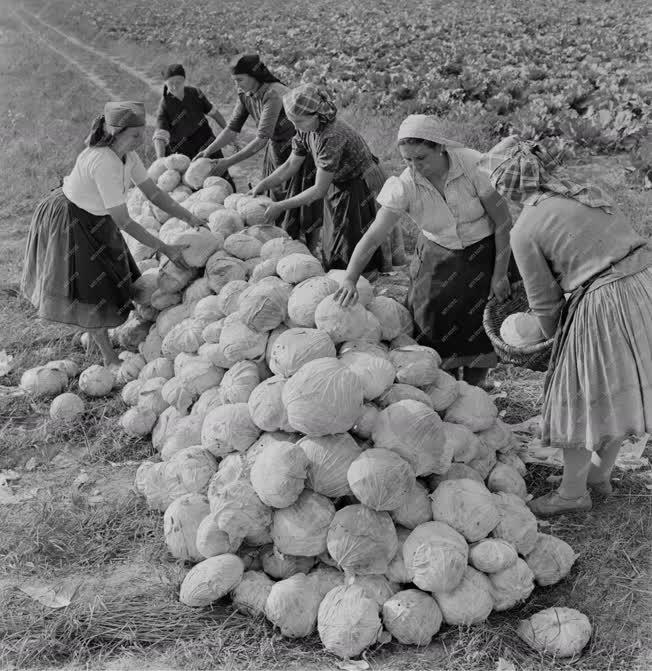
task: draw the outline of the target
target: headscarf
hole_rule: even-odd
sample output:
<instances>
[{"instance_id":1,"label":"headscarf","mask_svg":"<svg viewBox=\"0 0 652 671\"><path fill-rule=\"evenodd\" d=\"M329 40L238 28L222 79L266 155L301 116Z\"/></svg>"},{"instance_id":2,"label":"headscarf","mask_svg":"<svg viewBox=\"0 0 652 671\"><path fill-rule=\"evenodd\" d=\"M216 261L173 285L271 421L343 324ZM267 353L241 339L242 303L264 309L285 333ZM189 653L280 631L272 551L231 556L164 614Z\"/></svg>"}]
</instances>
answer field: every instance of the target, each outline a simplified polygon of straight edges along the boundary
<instances>
[{"instance_id":1,"label":"headscarf","mask_svg":"<svg viewBox=\"0 0 652 671\"><path fill-rule=\"evenodd\" d=\"M334 102L326 90L311 83L306 83L295 88L288 92L283 98L283 103L286 114L297 116L317 115L321 124L332 122L336 118L337 108Z\"/></svg>"},{"instance_id":2,"label":"headscarf","mask_svg":"<svg viewBox=\"0 0 652 671\"><path fill-rule=\"evenodd\" d=\"M405 118L399 127L398 136L398 140L410 138L425 140L441 145L447 146L453 148L460 148L464 146L460 143L447 139L442 133L442 129L440 121L434 116L421 114L413 114Z\"/></svg>"},{"instance_id":3,"label":"headscarf","mask_svg":"<svg viewBox=\"0 0 652 671\"><path fill-rule=\"evenodd\" d=\"M177 76L186 77L186 73L184 68L182 64L170 64L166 69L163 74L164 81L172 77Z\"/></svg>"},{"instance_id":4,"label":"headscarf","mask_svg":"<svg viewBox=\"0 0 652 671\"><path fill-rule=\"evenodd\" d=\"M273 83L277 82L281 83L279 79L272 74L257 54L242 54L235 57L231 63L231 71L233 75L243 74L251 76L260 83Z\"/></svg>"},{"instance_id":5,"label":"headscarf","mask_svg":"<svg viewBox=\"0 0 652 671\"><path fill-rule=\"evenodd\" d=\"M546 198L557 195L573 199L589 207L600 208L609 213L613 213L613 202L600 187L590 184L581 184L565 178L561 178L552 174L560 163L541 144L531 141L520 141L517 136L511 136L501 141L487 153L479 163L479 168L488 174L492 184L499 193L513 200L519 200L528 205L533 205Z\"/></svg>"},{"instance_id":6,"label":"headscarf","mask_svg":"<svg viewBox=\"0 0 652 671\"><path fill-rule=\"evenodd\" d=\"M130 127L140 127L145 125L146 117L144 103L135 101L114 101L106 103L103 114L95 118L92 124L90 132L86 139L86 146L110 146L119 130Z\"/></svg>"}]
</instances>

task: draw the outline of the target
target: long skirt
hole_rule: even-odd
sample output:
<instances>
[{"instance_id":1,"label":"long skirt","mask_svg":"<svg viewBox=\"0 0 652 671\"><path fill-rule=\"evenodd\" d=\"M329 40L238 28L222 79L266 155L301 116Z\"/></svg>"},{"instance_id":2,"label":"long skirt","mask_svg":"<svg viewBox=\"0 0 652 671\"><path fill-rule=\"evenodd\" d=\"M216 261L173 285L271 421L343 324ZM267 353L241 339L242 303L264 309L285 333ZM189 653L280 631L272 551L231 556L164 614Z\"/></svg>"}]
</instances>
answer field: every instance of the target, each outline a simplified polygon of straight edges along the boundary
<instances>
[{"instance_id":1,"label":"long skirt","mask_svg":"<svg viewBox=\"0 0 652 671\"><path fill-rule=\"evenodd\" d=\"M323 200L318 200L308 205L286 211L278 223L292 238L299 239L321 228L323 221ZM316 170L312 156L308 154L298 172L286 182L276 188L269 191L267 195L275 201L291 198L315 185ZM268 142L265 150L263 162L263 178L267 177L290 157L292 150L292 139L282 142Z\"/></svg>"},{"instance_id":2,"label":"long skirt","mask_svg":"<svg viewBox=\"0 0 652 671\"><path fill-rule=\"evenodd\" d=\"M565 449L585 449L596 451L613 441L620 441L629 436L652 432L652 267L586 292L578 304L545 394L542 413L542 444Z\"/></svg>"},{"instance_id":3,"label":"long skirt","mask_svg":"<svg viewBox=\"0 0 652 671\"><path fill-rule=\"evenodd\" d=\"M443 247L428 239L421 233L418 238L410 269L411 282L408 301L415 323L415 338L419 344L435 348L442 358L442 368L453 369L462 366L490 368L497 365L497 357L483 326L483 315L490 291L495 258L495 239L492 235L464 249L454 250Z\"/></svg>"},{"instance_id":4,"label":"long skirt","mask_svg":"<svg viewBox=\"0 0 652 671\"><path fill-rule=\"evenodd\" d=\"M21 285L22 292L38 311L39 318L89 328L112 328L124 323L132 307L132 285L140 275L137 264L131 255L117 226L110 216L95 216L71 203L59 188L52 191L37 207L32 218L26 247Z\"/></svg>"},{"instance_id":5,"label":"long skirt","mask_svg":"<svg viewBox=\"0 0 652 671\"><path fill-rule=\"evenodd\" d=\"M377 177L376 170L371 170L367 175L344 182L331 184L324 200L323 216L322 245L323 264L325 269L346 269L356 245L375 218L377 211L375 192ZM364 273L382 269L384 252L379 248L374 254L364 270Z\"/></svg>"}]
</instances>

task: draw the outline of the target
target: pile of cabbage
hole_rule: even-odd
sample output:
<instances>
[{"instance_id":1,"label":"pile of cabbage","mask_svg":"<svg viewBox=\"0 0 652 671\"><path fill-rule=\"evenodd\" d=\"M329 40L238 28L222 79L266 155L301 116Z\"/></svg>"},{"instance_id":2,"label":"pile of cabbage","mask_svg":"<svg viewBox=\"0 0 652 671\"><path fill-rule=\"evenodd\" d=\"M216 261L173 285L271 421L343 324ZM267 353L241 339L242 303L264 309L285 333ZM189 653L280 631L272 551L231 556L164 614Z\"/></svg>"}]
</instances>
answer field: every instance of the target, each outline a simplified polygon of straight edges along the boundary
<instances>
[{"instance_id":1,"label":"pile of cabbage","mask_svg":"<svg viewBox=\"0 0 652 671\"><path fill-rule=\"evenodd\" d=\"M427 645L443 625L475 625L526 600L537 586L552 585L567 576L577 556L565 541L538 531L537 520L527 507L526 468L518 453L518 444L489 395L441 370L438 352L415 343L409 310L393 299L378 294L364 277L358 283L360 302L344 310L333 299L344 271L326 272L301 242L290 239L282 229L264 224L265 199L234 193L220 177L200 177L175 156L157 160L149 170L158 183L207 222L208 229L196 231L144 204L137 190L128 196L132 215L170 243L190 244L185 259L192 269L187 272L129 242L144 275L137 282L136 310L112 335L125 351L117 380L127 409L120 421L127 434L150 437L159 456L139 466L135 486L150 507L163 513L165 542L172 557L192 564L179 588L182 603L200 608L228 595L237 611L267 618L285 636L300 639L317 631L326 649L342 657L355 657L375 643L392 637L403 644Z\"/></svg>"}]
</instances>

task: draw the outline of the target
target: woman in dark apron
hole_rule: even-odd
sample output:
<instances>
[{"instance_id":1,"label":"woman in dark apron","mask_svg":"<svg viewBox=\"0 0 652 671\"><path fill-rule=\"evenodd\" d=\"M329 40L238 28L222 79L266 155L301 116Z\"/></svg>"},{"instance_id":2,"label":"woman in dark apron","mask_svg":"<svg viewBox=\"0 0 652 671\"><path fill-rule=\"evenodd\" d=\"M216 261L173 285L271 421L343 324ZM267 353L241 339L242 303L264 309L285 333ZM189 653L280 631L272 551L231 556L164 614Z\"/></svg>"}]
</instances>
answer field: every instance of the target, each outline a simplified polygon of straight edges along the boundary
<instances>
[{"instance_id":1,"label":"woman in dark apron","mask_svg":"<svg viewBox=\"0 0 652 671\"><path fill-rule=\"evenodd\" d=\"M415 322L417 342L436 349L442 358L442 368L453 370L463 367L463 379L472 384L484 386L488 370L497 364L497 357L482 325L484 306L492 295L503 301L509 294L508 266L510 261L509 234L511 219L506 202L497 194L477 165L482 155L444 137L436 118L425 115L411 115L401 124L398 135L399 150L407 166L401 175L387 180L377 198L381 208L374 222L356 248L347 269L347 276L336 296L344 306L357 300L356 282L367 261L404 215L410 217L420 230L415 252L410 268L411 284L408 301Z\"/></svg>"},{"instance_id":2,"label":"woman in dark apron","mask_svg":"<svg viewBox=\"0 0 652 671\"><path fill-rule=\"evenodd\" d=\"M231 66L232 75L238 91L238 101L225 128L211 145L199 155L214 159L218 150L235 140L249 116L257 123L256 137L239 151L228 157L216 160L215 165L220 170L229 168L253 156L264 149L262 176L266 178L288 159L292 150L292 139L295 133L295 128L286 115L283 105L283 97L289 89L263 64L257 54L236 56ZM289 213L281 220L285 229L294 238L304 237L311 249L315 248L322 223L322 206L319 201ZM314 184L315 174L314 164L310 158L292 179L277 185L266 192L273 200L281 200L296 194Z\"/></svg>"},{"instance_id":3,"label":"woman in dark apron","mask_svg":"<svg viewBox=\"0 0 652 671\"><path fill-rule=\"evenodd\" d=\"M316 167L315 184L294 196L270 205L266 213L267 221L273 221L283 212L306 206L323 199L322 259L325 269L345 269L356 245L376 215L375 195L383 183L384 173L362 136L345 122L337 118L336 108L332 100L324 90L312 84L305 84L289 92L283 99L286 113L297 130L289 160L256 186L253 192L257 194L286 180L298 173L307 157L312 157ZM376 250L367 260L361 272L387 269L381 250ZM388 264L391 269L391 256Z\"/></svg>"},{"instance_id":4,"label":"woman in dark apron","mask_svg":"<svg viewBox=\"0 0 652 671\"><path fill-rule=\"evenodd\" d=\"M158 207L194 227L206 226L152 182L135 150L144 143L145 111L142 102L107 102L103 115L97 118L71 173L64 178L62 187L53 190L37 207L32 218L26 248L21 286L22 292L38 311L39 318L78 326L91 332L102 353L105 366L117 366L121 363L110 342L108 330L123 324L132 308L133 284L141 274L121 234L121 230L183 267L182 247L164 243L130 218L126 206L127 190L134 184Z\"/></svg>"},{"instance_id":5,"label":"woman in dark apron","mask_svg":"<svg viewBox=\"0 0 652 671\"><path fill-rule=\"evenodd\" d=\"M212 117L220 128L227 126L224 118L215 105L211 103L199 88L186 85L186 75L184 67L180 64L169 65L164 74L165 83L157 114L157 127L153 136L154 147L158 158L178 153L193 159L216 139L206 117ZM216 170L215 174L224 177L235 190L235 184L227 170ZM223 157L222 152L216 152L215 157Z\"/></svg>"}]
</instances>

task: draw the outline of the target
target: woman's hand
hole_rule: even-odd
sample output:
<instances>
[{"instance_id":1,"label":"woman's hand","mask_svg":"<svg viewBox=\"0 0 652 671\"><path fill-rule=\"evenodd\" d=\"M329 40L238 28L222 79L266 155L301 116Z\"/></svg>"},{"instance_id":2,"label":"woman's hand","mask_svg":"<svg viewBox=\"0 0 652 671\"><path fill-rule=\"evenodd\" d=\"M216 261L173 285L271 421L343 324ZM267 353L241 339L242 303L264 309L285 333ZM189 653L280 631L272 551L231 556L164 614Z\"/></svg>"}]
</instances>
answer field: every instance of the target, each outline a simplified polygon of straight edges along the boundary
<instances>
[{"instance_id":1,"label":"woman's hand","mask_svg":"<svg viewBox=\"0 0 652 671\"><path fill-rule=\"evenodd\" d=\"M228 170L229 164L227 159L222 158L220 159L211 159L213 168L213 170L222 175Z\"/></svg>"},{"instance_id":2,"label":"woman's hand","mask_svg":"<svg viewBox=\"0 0 652 671\"><path fill-rule=\"evenodd\" d=\"M511 295L511 288L509 280L506 274L505 275L493 276L491 282L491 290L488 298L496 297L497 300L502 303Z\"/></svg>"},{"instance_id":3,"label":"woman's hand","mask_svg":"<svg viewBox=\"0 0 652 671\"><path fill-rule=\"evenodd\" d=\"M266 184L264 178L254 187L250 189L247 195L256 196L263 195L268 188Z\"/></svg>"},{"instance_id":4,"label":"woman's hand","mask_svg":"<svg viewBox=\"0 0 652 671\"><path fill-rule=\"evenodd\" d=\"M165 244L160 250L171 262L185 270L189 270L190 266L186 262L183 257L183 251L191 246L189 244L177 245Z\"/></svg>"},{"instance_id":5,"label":"woman's hand","mask_svg":"<svg viewBox=\"0 0 652 671\"><path fill-rule=\"evenodd\" d=\"M190 214L185 220L186 223L194 228L208 228L207 223L200 218L194 215Z\"/></svg>"},{"instance_id":6,"label":"woman's hand","mask_svg":"<svg viewBox=\"0 0 652 671\"><path fill-rule=\"evenodd\" d=\"M268 206L265 212L265 223L268 225L273 225L279 217L284 211L284 208L278 203L273 203Z\"/></svg>"},{"instance_id":7,"label":"woman's hand","mask_svg":"<svg viewBox=\"0 0 652 671\"><path fill-rule=\"evenodd\" d=\"M358 299L358 292L356 287L356 283L346 277L341 283L340 288L335 293L334 298L341 306L345 308L355 304Z\"/></svg>"},{"instance_id":8,"label":"woman's hand","mask_svg":"<svg viewBox=\"0 0 652 671\"><path fill-rule=\"evenodd\" d=\"M191 159L191 163L201 158L208 158L207 151L208 150L204 150L199 152Z\"/></svg>"}]
</instances>

